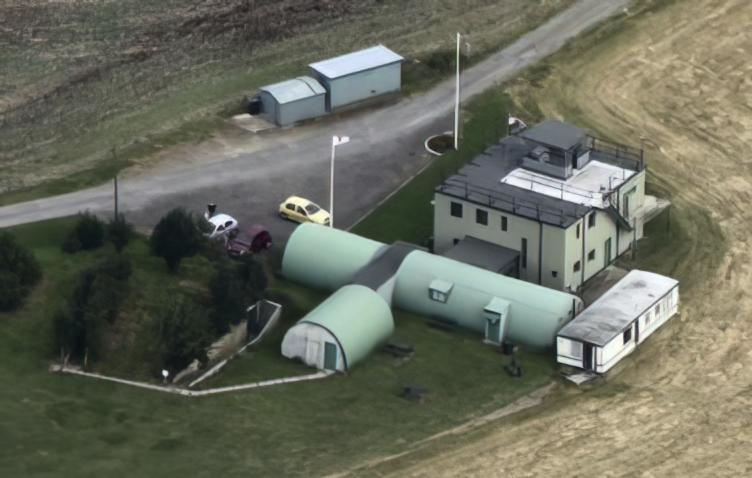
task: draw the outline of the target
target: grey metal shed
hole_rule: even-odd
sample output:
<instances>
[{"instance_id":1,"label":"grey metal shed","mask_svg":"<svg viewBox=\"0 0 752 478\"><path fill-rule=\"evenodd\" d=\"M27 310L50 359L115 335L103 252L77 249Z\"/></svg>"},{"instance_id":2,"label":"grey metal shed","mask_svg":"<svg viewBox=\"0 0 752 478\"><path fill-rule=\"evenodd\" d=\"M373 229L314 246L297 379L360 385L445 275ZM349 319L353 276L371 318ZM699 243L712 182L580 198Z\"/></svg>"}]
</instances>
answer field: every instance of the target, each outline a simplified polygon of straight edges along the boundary
<instances>
[{"instance_id":1,"label":"grey metal shed","mask_svg":"<svg viewBox=\"0 0 752 478\"><path fill-rule=\"evenodd\" d=\"M325 115L326 111L325 103L326 91L318 81L308 76L304 76L262 87L258 96L262 104L262 117L281 126L292 124L299 121Z\"/></svg>"},{"instance_id":2,"label":"grey metal shed","mask_svg":"<svg viewBox=\"0 0 752 478\"><path fill-rule=\"evenodd\" d=\"M312 74L318 79L327 91L326 108L330 111L375 97L389 93L400 91L401 87L401 65L405 58L381 45L372 47L308 65Z\"/></svg>"}]
</instances>

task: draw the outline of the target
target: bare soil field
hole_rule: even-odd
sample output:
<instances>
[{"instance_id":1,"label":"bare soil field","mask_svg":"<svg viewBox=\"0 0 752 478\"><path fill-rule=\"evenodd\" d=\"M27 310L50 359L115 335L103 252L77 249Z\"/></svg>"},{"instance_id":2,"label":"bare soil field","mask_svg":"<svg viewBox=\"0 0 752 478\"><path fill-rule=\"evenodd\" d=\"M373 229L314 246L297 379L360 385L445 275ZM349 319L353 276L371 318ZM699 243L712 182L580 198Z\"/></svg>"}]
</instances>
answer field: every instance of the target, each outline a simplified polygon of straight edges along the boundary
<instances>
[{"instance_id":1,"label":"bare soil field","mask_svg":"<svg viewBox=\"0 0 752 478\"><path fill-rule=\"evenodd\" d=\"M12 0L0 2L0 141L0 194L26 189L64 177L70 182L63 187L48 189L47 194L59 193L104 181L121 169L149 157L167 145L204 140L224 124L222 119L240 108L240 98L262 85L303 73L308 62L383 42L409 59L404 72L408 89L450 73L454 30L471 32L469 58L479 58L505 44L568 5L574 0L467 0L452 2L440 0L163 0L86 1Z\"/></svg>"},{"instance_id":2,"label":"bare soil field","mask_svg":"<svg viewBox=\"0 0 752 478\"><path fill-rule=\"evenodd\" d=\"M405 476L650 476L752 476L752 350L747 346L752 335L752 269L750 265L750 238L752 234L752 169L749 155L752 143L752 4L746 0L688 0L675 2L641 1L632 18L616 21L585 36L516 83L511 90L532 115L563 117L625 142L638 143L643 135L649 155L650 189L673 200L671 234L659 241L655 226L637 263L681 279L681 313L628 360L620 373L595 386L582 390L562 385L543 405L464 434L417 449L413 454L357 469L357 474Z\"/></svg>"}]
</instances>

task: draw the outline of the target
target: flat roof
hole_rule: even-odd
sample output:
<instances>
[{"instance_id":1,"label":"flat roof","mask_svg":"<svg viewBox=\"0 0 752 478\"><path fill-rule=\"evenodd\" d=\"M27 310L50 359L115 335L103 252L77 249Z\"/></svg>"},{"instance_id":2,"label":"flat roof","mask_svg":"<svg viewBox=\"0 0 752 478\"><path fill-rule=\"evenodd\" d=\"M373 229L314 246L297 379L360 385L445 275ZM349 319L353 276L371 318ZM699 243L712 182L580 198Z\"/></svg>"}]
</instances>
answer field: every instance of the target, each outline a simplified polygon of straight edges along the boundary
<instances>
[{"instance_id":1,"label":"flat roof","mask_svg":"<svg viewBox=\"0 0 752 478\"><path fill-rule=\"evenodd\" d=\"M475 203L488 208L497 210L560 227L569 227L591 211L592 207L563 200L553 196L543 195L533 191L503 183L499 180L518 168L520 160L537 146L517 136L508 136L479 155L436 188L437 192Z\"/></svg>"},{"instance_id":2,"label":"flat roof","mask_svg":"<svg viewBox=\"0 0 752 478\"><path fill-rule=\"evenodd\" d=\"M284 104L315 96L323 95L327 92L320 83L314 78L307 76L302 76L297 78L266 86L260 88L261 91L266 91L276 99L279 104Z\"/></svg>"},{"instance_id":3,"label":"flat roof","mask_svg":"<svg viewBox=\"0 0 752 478\"><path fill-rule=\"evenodd\" d=\"M603 295L559 331L558 336L589 343L602 347L619 335L623 333L624 329L678 285L678 281L672 278L649 272L638 270L632 270Z\"/></svg>"},{"instance_id":4,"label":"flat roof","mask_svg":"<svg viewBox=\"0 0 752 478\"><path fill-rule=\"evenodd\" d=\"M444 254L444 256L461 262L479 267L494 272L498 272L505 268L511 263L516 262L519 256L518 251L495 244L470 236L465 236L462 240Z\"/></svg>"},{"instance_id":5,"label":"flat roof","mask_svg":"<svg viewBox=\"0 0 752 478\"><path fill-rule=\"evenodd\" d=\"M562 179L536 172L523 168L517 168L501 179L500 182L547 196L557 198L569 202L595 208L603 209L609 206L608 194L636 174L635 171L604 163L596 160L591 160L580 170L574 169L572 176L567 179Z\"/></svg>"},{"instance_id":6,"label":"flat roof","mask_svg":"<svg viewBox=\"0 0 752 478\"><path fill-rule=\"evenodd\" d=\"M378 45L369 48L310 64L309 67L326 77L332 79L349 75L358 72L367 70L403 61L403 57L382 45Z\"/></svg>"},{"instance_id":7,"label":"flat roof","mask_svg":"<svg viewBox=\"0 0 752 478\"><path fill-rule=\"evenodd\" d=\"M556 120L546 120L520 133L520 136L540 144L554 147L568 151L578 145L584 139L586 135L585 131L573 125Z\"/></svg>"}]
</instances>

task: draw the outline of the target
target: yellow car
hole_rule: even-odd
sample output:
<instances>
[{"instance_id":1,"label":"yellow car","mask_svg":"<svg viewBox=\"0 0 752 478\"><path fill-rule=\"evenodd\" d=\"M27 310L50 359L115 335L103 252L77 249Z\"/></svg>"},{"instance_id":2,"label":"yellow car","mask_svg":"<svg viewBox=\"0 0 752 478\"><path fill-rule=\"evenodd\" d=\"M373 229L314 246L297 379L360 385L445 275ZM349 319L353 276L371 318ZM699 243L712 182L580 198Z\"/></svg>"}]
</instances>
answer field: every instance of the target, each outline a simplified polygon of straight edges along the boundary
<instances>
[{"instance_id":1,"label":"yellow car","mask_svg":"<svg viewBox=\"0 0 752 478\"><path fill-rule=\"evenodd\" d=\"M279 213L281 217L300 223L310 222L328 226L330 222L330 214L311 201L297 196L291 196L279 205Z\"/></svg>"}]
</instances>

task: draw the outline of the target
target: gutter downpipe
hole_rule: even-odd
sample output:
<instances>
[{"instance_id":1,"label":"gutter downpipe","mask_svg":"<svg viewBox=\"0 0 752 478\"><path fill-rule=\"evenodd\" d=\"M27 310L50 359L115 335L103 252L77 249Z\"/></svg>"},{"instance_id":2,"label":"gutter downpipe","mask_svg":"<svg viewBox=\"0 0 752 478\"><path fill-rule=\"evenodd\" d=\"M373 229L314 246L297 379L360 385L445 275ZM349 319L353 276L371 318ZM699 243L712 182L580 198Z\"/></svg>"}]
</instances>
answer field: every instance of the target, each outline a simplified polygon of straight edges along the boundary
<instances>
[{"instance_id":1,"label":"gutter downpipe","mask_svg":"<svg viewBox=\"0 0 752 478\"><path fill-rule=\"evenodd\" d=\"M542 237L543 229L543 224L539 219L539 259L538 263L539 267L538 266L539 277L538 284L541 285L542 283L542 261L543 241Z\"/></svg>"}]
</instances>

